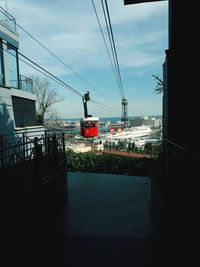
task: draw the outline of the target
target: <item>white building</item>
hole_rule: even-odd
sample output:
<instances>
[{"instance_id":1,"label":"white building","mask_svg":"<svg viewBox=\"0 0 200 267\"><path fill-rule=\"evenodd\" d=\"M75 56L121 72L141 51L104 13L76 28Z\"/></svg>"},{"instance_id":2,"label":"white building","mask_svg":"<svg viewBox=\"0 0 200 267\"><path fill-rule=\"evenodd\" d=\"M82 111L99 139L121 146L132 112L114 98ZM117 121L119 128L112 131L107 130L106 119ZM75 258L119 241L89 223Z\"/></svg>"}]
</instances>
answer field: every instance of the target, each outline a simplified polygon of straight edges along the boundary
<instances>
[{"instance_id":1,"label":"white building","mask_svg":"<svg viewBox=\"0 0 200 267\"><path fill-rule=\"evenodd\" d=\"M162 117L160 116L155 117L145 116L140 116L142 117L137 117L133 119L130 120L130 126L132 127L136 127L144 125L152 127L161 127L162 125Z\"/></svg>"},{"instance_id":2,"label":"white building","mask_svg":"<svg viewBox=\"0 0 200 267\"><path fill-rule=\"evenodd\" d=\"M33 88L32 80L28 78L21 75L19 71L19 61L18 57L19 39L19 35L17 32L15 19L6 11L0 6L0 136L11 134L15 134L23 131L27 132L39 130L43 131L45 129L41 126L37 126L36 113L36 96L34 95L32 90Z\"/></svg>"},{"instance_id":3,"label":"white building","mask_svg":"<svg viewBox=\"0 0 200 267\"><path fill-rule=\"evenodd\" d=\"M81 152L83 153L88 152L92 150L91 145L87 145L83 143L72 144L70 143L71 144L66 144L66 150L70 149L73 150L73 151L78 153Z\"/></svg>"}]
</instances>

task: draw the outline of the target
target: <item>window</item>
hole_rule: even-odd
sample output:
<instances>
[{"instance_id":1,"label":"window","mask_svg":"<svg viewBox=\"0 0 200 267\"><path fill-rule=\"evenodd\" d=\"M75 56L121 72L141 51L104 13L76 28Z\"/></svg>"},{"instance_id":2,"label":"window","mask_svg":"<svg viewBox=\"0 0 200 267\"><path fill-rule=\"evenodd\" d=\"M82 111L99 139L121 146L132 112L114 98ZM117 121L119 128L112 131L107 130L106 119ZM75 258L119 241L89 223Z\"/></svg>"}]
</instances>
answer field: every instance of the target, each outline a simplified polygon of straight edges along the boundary
<instances>
[{"instance_id":1,"label":"window","mask_svg":"<svg viewBox=\"0 0 200 267\"><path fill-rule=\"evenodd\" d=\"M13 46L9 44L7 45L8 57L8 67L9 85L10 87L19 88L19 81L18 64L18 60L17 49Z\"/></svg>"},{"instance_id":2,"label":"window","mask_svg":"<svg viewBox=\"0 0 200 267\"><path fill-rule=\"evenodd\" d=\"M94 122L91 122L91 127L93 128L97 127L96 122L92 121Z\"/></svg>"},{"instance_id":3,"label":"window","mask_svg":"<svg viewBox=\"0 0 200 267\"><path fill-rule=\"evenodd\" d=\"M12 96L12 101L14 114L15 122L15 126L18 127L34 126L37 125L36 114L35 101L22 98L18 97Z\"/></svg>"},{"instance_id":4,"label":"window","mask_svg":"<svg viewBox=\"0 0 200 267\"><path fill-rule=\"evenodd\" d=\"M90 123L89 122L85 122L85 128L90 128Z\"/></svg>"},{"instance_id":5,"label":"window","mask_svg":"<svg viewBox=\"0 0 200 267\"><path fill-rule=\"evenodd\" d=\"M4 71L4 67L3 52L2 41L0 38L0 86L3 85L5 85L5 80Z\"/></svg>"}]
</instances>

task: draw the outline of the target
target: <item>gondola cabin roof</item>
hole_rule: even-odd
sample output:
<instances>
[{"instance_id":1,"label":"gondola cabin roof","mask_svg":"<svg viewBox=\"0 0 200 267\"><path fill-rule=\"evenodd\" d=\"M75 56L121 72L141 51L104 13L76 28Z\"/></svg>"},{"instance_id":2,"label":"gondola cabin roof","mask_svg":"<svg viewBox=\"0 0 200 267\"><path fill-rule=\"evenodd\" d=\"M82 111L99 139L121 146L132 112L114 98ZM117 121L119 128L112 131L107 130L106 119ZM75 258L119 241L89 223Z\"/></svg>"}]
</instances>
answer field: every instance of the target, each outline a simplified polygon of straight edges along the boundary
<instances>
[{"instance_id":1,"label":"gondola cabin roof","mask_svg":"<svg viewBox=\"0 0 200 267\"><path fill-rule=\"evenodd\" d=\"M99 118L97 117L89 117L85 118L85 117L80 120L85 121L99 121Z\"/></svg>"}]
</instances>

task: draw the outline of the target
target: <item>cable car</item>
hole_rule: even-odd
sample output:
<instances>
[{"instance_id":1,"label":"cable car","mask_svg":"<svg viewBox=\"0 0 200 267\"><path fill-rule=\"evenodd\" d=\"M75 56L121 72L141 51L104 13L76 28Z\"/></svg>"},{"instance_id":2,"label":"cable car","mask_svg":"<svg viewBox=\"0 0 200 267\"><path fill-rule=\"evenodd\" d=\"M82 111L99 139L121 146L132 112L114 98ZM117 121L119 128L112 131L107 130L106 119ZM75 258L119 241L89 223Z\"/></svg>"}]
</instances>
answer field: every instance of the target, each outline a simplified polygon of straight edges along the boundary
<instances>
[{"instance_id":1,"label":"cable car","mask_svg":"<svg viewBox=\"0 0 200 267\"><path fill-rule=\"evenodd\" d=\"M87 93L85 93L83 97L82 97L84 109L84 118L80 120L80 126L81 136L86 137L93 137L98 136L99 119L100 118L91 116L93 115L88 115L87 106L87 101L90 100L89 93L88 91Z\"/></svg>"}]
</instances>

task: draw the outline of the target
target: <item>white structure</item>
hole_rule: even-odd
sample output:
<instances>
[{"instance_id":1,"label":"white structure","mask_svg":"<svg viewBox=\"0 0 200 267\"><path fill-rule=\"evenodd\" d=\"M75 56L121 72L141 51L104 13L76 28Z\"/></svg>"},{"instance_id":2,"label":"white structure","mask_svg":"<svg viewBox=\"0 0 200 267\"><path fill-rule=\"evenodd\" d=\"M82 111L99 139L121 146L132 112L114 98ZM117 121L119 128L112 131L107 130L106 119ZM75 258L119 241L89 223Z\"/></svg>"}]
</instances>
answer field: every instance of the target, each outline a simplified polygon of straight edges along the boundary
<instances>
[{"instance_id":1,"label":"white structure","mask_svg":"<svg viewBox=\"0 0 200 267\"><path fill-rule=\"evenodd\" d=\"M16 24L15 20L7 11L0 7L0 135L15 134L24 130L27 132L34 130L41 130L41 134L43 132L44 128L40 126L37 126L36 113L36 109L35 105L36 101L36 97L32 91L32 80L20 75L19 70L18 54L19 42L19 36L16 29Z\"/></svg>"},{"instance_id":2,"label":"white structure","mask_svg":"<svg viewBox=\"0 0 200 267\"><path fill-rule=\"evenodd\" d=\"M91 146L87 146L83 147L77 146L78 147L74 148L74 152L80 153L79 152L83 153L91 151Z\"/></svg>"},{"instance_id":3,"label":"white structure","mask_svg":"<svg viewBox=\"0 0 200 267\"><path fill-rule=\"evenodd\" d=\"M102 144L93 144L92 146L92 150L95 151L99 151L104 150L104 145Z\"/></svg>"},{"instance_id":4,"label":"white structure","mask_svg":"<svg viewBox=\"0 0 200 267\"><path fill-rule=\"evenodd\" d=\"M66 150L70 149L73 150L73 151L78 153L81 152L83 153L88 152L92 150L91 145L87 145L83 143L78 143L80 144L66 144Z\"/></svg>"},{"instance_id":5,"label":"white structure","mask_svg":"<svg viewBox=\"0 0 200 267\"><path fill-rule=\"evenodd\" d=\"M104 143L107 139L109 141L120 140L133 140L138 137L147 136L148 136L153 132L151 128L148 126L146 126L142 125L144 126L133 127L124 129L122 132L118 132L113 134L107 134L101 135L101 138Z\"/></svg>"},{"instance_id":6,"label":"white structure","mask_svg":"<svg viewBox=\"0 0 200 267\"><path fill-rule=\"evenodd\" d=\"M157 128L162 126L162 117L160 116L154 117L146 116L143 116L139 117L135 117L135 118L130 120L130 125L131 127L135 127L144 125Z\"/></svg>"}]
</instances>

